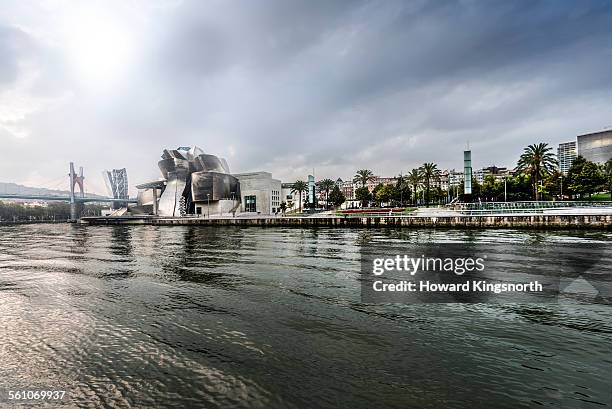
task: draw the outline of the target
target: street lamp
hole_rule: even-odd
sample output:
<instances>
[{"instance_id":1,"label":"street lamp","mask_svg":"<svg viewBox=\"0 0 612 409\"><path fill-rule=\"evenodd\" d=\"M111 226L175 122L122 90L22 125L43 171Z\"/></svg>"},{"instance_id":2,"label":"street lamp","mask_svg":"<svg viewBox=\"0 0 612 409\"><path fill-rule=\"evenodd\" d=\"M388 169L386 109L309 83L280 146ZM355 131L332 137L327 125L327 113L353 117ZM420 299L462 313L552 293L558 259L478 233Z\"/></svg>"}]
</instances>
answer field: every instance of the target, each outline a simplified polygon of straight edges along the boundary
<instances>
[{"instance_id":1,"label":"street lamp","mask_svg":"<svg viewBox=\"0 0 612 409\"><path fill-rule=\"evenodd\" d=\"M563 175L561 175L560 178L560 198L563 202Z\"/></svg>"},{"instance_id":2,"label":"street lamp","mask_svg":"<svg viewBox=\"0 0 612 409\"><path fill-rule=\"evenodd\" d=\"M210 216L210 193L207 193L207 217L209 220Z\"/></svg>"},{"instance_id":3,"label":"street lamp","mask_svg":"<svg viewBox=\"0 0 612 409\"><path fill-rule=\"evenodd\" d=\"M505 176L504 179L504 202L507 202L507 176Z\"/></svg>"}]
</instances>

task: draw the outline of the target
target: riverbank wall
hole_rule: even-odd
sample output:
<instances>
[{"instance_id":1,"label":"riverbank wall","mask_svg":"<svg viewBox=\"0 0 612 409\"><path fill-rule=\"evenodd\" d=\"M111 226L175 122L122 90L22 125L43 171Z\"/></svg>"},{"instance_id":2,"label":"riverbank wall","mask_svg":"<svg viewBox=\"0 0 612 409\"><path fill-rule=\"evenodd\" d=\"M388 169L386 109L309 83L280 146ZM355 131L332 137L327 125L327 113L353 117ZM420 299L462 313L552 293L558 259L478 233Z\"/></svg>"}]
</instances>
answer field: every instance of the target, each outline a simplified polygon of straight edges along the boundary
<instances>
[{"instance_id":1,"label":"riverbank wall","mask_svg":"<svg viewBox=\"0 0 612 409\"><path fill-rule=\"evenodd\" d=\"M0 220L0 226L7 225L12 225L33 224L61 224L69 222L69 220L18 220L14 221L6 220Z\"/></svg>"},{"instance_id":2,"label":"riverbank wall","mask_svg":"<svg viewBox=\"0 0 612 409\"><path fill-rule=\"evenodd\" d=\"M436 227L443 228L510 228L533 229L599 229L612 230L612 215L565 215L513 215L449 216L434 217L429 216L349 217L261 217L245 218L241 217L231 218L197 218L193 217L171 218L144 216L120 217L85 217L80 220L80 224L91 225L146 225L169 226L179 225L208 226L245 226L276 227L355 227L366 228L370 227L381 228L387 227L428 228Z\"/></svg>"}]
</instances>

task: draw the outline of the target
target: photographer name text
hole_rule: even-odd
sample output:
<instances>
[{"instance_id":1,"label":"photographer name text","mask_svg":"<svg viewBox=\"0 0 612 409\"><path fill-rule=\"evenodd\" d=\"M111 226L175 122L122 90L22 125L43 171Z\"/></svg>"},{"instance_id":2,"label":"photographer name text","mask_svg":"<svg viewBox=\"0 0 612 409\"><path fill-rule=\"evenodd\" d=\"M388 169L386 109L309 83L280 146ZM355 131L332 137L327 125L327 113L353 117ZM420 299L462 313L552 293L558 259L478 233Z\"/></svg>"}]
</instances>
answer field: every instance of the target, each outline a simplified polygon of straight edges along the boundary
<instances>
[{"instance_id":1,"label":"photographer name text","mask_svg":"<svg viewBox=\"0 0 612 409\"><path fill-rule=\"evenodd\" d=\"M402 280L397 282L390 283L380 280L372 282L373 290L377 292L420 292L437 293L460 292L488 292L498 294L508 292L543 292L543 285L537 281L533 281L524 283L492 283L485 280L470 280L460 283L439 283L431 282L427 280L413 281Z\"/></svg>"}]
</instances>

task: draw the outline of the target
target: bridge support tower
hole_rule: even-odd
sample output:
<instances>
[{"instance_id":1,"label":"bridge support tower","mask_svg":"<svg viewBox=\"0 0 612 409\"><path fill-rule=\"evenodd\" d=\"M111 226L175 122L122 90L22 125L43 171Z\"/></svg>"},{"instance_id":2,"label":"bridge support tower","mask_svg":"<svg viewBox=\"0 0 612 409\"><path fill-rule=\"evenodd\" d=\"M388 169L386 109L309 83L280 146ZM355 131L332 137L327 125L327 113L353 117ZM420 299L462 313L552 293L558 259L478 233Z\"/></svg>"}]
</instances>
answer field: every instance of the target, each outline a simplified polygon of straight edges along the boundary
<instances>
[{"instance_id":1,"label":"bridge support tower","mask_svg":"<svg viewBox=\"0 0 612 409\"><path fill-rule=\"evenodd\" d=\"M70 181L70 215L71 221L76 222L79 218L82 202L78 201L75 191L76 186L78 185L80 194L79 197L82 198L84 197L84 184L83 167L79 167L79 172L78 176L75 172L74 163L70 161L70 171L69 175Z\"/></svg>"}]
</instances>

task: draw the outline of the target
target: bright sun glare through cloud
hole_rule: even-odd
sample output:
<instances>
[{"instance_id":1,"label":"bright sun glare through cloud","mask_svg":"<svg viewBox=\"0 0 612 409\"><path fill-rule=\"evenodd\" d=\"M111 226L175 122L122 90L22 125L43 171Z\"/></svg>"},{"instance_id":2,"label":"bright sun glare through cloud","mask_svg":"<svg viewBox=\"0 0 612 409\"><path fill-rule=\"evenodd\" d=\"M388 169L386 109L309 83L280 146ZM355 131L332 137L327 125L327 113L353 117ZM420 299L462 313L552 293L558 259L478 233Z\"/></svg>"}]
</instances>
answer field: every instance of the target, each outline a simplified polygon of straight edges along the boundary
<instances>
[{"instance_id":1,"label":"bright sun glare through cloud","mask_svg":"<svg viewBox=\"0 0 612 409\"><path fill-rule=\"evenodd\" d=\"M129 65L133 51L133 37L129 31L119 20L99 11L89 10L83 10L77 13L70 14L66 19L63 25L63 31L66 39L65 44L65 49L67 60L75 72L79 81L88 88L101 89L119 80L126 71Z\"/></svg>"}]
</instances>

